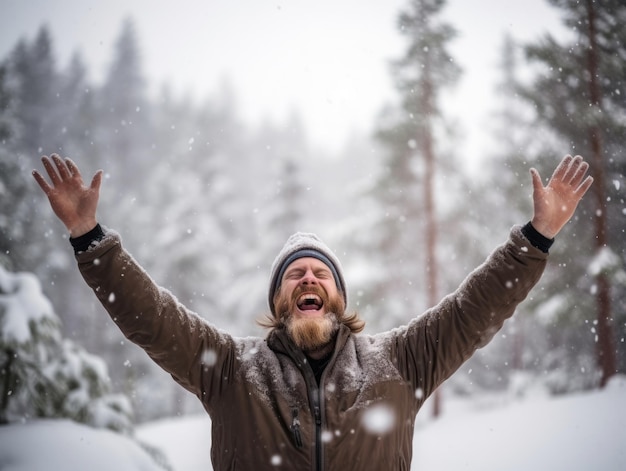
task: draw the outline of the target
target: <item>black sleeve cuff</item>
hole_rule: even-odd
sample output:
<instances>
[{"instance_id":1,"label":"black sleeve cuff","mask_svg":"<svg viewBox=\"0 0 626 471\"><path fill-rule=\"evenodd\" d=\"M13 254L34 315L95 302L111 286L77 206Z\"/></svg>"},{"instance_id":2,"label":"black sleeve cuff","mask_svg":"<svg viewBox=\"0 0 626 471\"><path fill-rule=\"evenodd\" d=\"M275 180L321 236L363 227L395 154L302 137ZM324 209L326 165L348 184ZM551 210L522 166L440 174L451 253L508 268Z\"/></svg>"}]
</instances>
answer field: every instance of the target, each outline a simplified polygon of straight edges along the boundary
<instances>
[{"instance_id":1,"label":"black sleeve cuff","mask_svg":"<svg viewBox=\"0 0 626 471\"><path fill-rule=\"evenodd\" d=\"M533 246L545 253L548 253L550 248L554 242L555 239L549 239L544 236L540 233L532 226L531 222L529 222L521 228L522 234L523 234Z\"/></svg>"},{"instance_id":2,"label":"black sleeve cuff","mask_svg":"<svg viewBox=\"0 0 626 471\"><path fill-rule=\"evenodd\" d=\"M75 254L87 251L91 245L96 243L103 239L105 236L104 232L99 223L93 229L85 234L78 237L69 239L74 249Z\"/></svg>"}]
</instances>

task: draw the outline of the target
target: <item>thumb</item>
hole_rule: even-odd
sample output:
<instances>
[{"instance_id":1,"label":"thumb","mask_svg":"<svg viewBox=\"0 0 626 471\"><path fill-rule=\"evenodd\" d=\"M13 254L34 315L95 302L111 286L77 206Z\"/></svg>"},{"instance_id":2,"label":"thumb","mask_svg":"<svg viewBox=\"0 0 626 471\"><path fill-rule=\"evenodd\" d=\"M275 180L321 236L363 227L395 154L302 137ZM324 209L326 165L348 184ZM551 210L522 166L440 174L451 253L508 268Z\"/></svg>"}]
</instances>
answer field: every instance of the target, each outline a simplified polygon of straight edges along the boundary
<instances>
[{"instance_id":1,"label":"thumb","mask_svg":"<svg viewBox=\"0 0 626 471\"><path fill-rule=\"evenodd\" d=\"M99 193L99 192L101 185L103 172L102 170L98 170L94 176L91 182L90 188L95 191Z\"/></svg>"},{"instance_id":2,"label":"thumb","mask_svg":"<svg viewBox=\"0 0 626 471\"><path fill-rule=\"evenodd\" d=\"M544 188L541 177L539 173L535 168L531 168L530 171L531 176L532 180L533 190L536 193L542 191Z\"/></svg>"}]
</instances>

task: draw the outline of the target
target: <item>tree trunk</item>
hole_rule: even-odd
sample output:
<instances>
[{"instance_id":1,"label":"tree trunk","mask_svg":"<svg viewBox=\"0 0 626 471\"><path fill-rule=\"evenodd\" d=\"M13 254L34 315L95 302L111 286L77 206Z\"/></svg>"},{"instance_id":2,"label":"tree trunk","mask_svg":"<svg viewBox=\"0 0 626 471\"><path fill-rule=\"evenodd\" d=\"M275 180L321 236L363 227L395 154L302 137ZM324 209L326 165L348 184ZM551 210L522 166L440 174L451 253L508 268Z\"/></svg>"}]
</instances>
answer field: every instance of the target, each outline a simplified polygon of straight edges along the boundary
<instances>
[{"instance_id":1,"label":"tree trunk","mask_svg":"<svg viewBox=\"0 0 626 471\"><path fill-rule=\"evenodd\" d=\"M605 273L600 272L596 277L597 290L596 294L597 310L597 338L596 349L597 361L601 371L601 387L605 386L608 380L616 371L616 362L611 311L610 281ZM601 127L594 121L590 129L590 138L592 155L594 183L593 190L597 203L597 210L595 214L595 239L597 252L607 247L607 216L604 167L602 156L602 148ZM595 13L593 0L587 0L588 30L588 37L589 41L588 56L589 88L591 103L598 113L601 108L601 91L597 80L599 71L595 23Z\"/></svg>"},{"instance_id":2,"label":"tree trunk","mask_svg":"<svg viewBox=\"0 0 626 471\"><path fill-rule=\"evenodd\" d=\"M426 262L425 266L427 283L428 305L433 307L438 301L438 264L436 255L437 233L437 222L434 198L435 186L435 153L433 147L433 137L430 122L433 117L433 105L434 99L432 82L430 76L430 68L429 55L425 56L421 95L423 113L421 130L418 142L421 142L421 149L425 164L425 169L423 187L424 208L426 220ZM433 395L433 416L438 417L441 413L441 396L438 388Z\"/></svg>"}]
</instances>

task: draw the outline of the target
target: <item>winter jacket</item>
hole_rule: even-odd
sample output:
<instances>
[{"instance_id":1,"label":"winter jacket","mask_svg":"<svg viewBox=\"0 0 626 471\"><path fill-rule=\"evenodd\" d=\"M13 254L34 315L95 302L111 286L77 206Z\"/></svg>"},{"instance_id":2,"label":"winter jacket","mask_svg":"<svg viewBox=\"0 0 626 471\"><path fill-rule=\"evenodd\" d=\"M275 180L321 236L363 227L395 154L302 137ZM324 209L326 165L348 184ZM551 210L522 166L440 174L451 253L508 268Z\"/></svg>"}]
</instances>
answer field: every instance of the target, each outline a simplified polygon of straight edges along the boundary
<instances>
[{"instance_id":1,"label":"winter jacket","mask_svg":"<svg viewBox=\"0 0 626 471\"><path fill-rule=\"evenodd\" d=\"M545 267L547 254L531 245L518 227L514 227L507 242L495 250L484 263L470 274L456 291L407 325L378 335L353 334L345 327L340 328L332 356L322 375L319 387L305 356L290 340L283 330L274 330L265 338L236 338L218 329L180 304L171 293L157 285L122 247L119 236L109 230L101 241L76 257L82 275L126 337L141 347L180 384L198 397L212 420L212 462L215 470L410 470L415 415L429 395L480 347L487 343L538 281Z\"/></svg>"}]
</instances>

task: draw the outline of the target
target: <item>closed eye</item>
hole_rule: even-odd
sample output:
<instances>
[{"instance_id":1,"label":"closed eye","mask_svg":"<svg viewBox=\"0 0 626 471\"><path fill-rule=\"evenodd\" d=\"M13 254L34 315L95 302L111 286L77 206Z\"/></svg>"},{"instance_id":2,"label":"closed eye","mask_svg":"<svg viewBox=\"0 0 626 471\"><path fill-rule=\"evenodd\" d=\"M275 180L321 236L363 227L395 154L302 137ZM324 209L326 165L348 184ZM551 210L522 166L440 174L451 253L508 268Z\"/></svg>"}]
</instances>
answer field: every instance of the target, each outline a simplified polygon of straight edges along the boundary
<instances>
[{"instance_id":1,"label":"closed eye","mask_svg":"<svg viewBox=\"0 0 626 471\"><path fill-rule=\"evenodd\" d=\"M285 279L296 279L300 278L304 275L305 271L298 269L292 269L294 270L289 270L284 276Z\"/></svg>"},{"instance_id":2,"label":"closed eye","mask_svg":"<svg viewBox=\"0 0 626 471\"><path fill-rule=\"evenodd\" d=\"M316 277L322 279L326 279L331 277L331 273L327 270L323 269L324 270L318 270L314 273Z\"/></svg>"}]
</instances>

